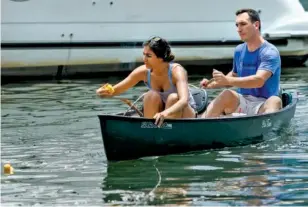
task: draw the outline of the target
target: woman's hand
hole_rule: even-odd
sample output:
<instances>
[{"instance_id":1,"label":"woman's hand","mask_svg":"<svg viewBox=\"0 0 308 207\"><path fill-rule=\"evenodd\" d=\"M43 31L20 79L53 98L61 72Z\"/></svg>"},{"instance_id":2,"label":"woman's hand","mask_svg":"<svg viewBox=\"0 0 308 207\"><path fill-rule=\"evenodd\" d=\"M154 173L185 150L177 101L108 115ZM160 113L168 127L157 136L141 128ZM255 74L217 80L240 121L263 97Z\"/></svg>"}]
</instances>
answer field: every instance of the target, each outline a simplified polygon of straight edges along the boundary
<instances>
[{"instance_id":1,"label":"woman's hand","mask_svg":"<svg viewBox=\"0 0 308 207\"><path fill-rule=\"evenodd\" d=\"M96 90L96 94L101 97L103 98L106 97L110 97L112 96L114 92L114 88L111 86L113 85L111 85L107 83L108 84L105 84Z\"/></svg>"},{"instance_id":2,"label":"woman's hand","mask_svg":"<svg viewBox=\"0 0 308 207\"><path fill-rule=\"evenodd\" d=\"M155 120L155 124L160 128L162 125L164 121L164 119L169 115L165 114L167 113L163 111L163 112L156 113L154 117L153 117Z\"/></svg>"}]
</instances>

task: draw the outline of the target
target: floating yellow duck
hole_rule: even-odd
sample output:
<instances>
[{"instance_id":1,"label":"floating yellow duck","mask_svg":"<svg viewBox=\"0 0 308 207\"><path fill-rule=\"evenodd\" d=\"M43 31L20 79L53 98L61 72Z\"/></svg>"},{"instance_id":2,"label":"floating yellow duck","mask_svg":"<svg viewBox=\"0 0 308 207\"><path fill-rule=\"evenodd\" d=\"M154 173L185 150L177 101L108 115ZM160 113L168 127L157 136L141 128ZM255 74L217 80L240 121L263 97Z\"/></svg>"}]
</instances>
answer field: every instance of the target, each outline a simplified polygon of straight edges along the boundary
<instances>
[{"instance_id":1,"label":"floating yellow duck","mask_svg":"<svg viewBox=\"0 0 308 207\"><path fill-rule=\"evenodd\" d=\"M5 164L4 167L4 173L5 175L9 175L14 174L13 170L14 170L12 166L9 164Z\"/></svg>"}]
</instances>

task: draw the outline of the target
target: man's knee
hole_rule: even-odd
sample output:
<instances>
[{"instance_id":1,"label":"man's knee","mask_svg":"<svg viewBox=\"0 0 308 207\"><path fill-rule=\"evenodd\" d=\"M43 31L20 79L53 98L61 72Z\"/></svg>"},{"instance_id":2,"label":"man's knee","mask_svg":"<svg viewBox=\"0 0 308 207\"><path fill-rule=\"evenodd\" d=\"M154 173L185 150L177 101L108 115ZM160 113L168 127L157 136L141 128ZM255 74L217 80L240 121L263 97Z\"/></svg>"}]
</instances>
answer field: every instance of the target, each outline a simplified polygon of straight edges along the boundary
<instances>
[{"instance_id":1,"label":"man's knee","mask_svg":"<svg viewBox=\"0 0 308 207\"><path fill-rule=\"evenodd\" d=\"M237 93L234 91L227 89L223 90L219 95L219 97L225 99L223 100L227 100L237 98Z\"/></svg>"},{"instance_id":2,"label":"man's knee","mask_svg":"<svg viewBox=\"0 0 308 207\"><path fill-rule=\"evenodd\" d=\"M231 113L235 111L239 104L239 97L237 93L238 92L232 91L234 90L224 89L211 103L212 107L217 108L221 108L222 112L226 113L227 114Z\"/></svg>"},{"instance_id":3,"label":"man's knee","mask_svg":"<svg viewBox=\"0 0 308 207\"><path fill-rule=\"evenodd\" d=\"M282 101L280 97L276 96L272 96L268 98L265 103L267 106L268 107L277 109L281 109L282 107Z\"/></svg>"},{"instance_id":4,"label":"man's knee","mask_svg":"<svg viewBox=\"0 0 308 207\"><path fill-rule=\"evenodd\" d=\"M269 97L265 102L264 105L260 108L259 113L269 113L277 111L281 109L282 107L282 100L277 96L273 96Z\"/></svg>"},{"instance_id":5,"label":"man's knee","mask_svg":"<svg viewBox=\"0 0 308 207\"><path fill-rule=\"evenodd\" d=\"M224 90L220 93L216 99L220 102L224 103L224 105L229 106L238 105L238 94L234 91L227 89Z\"/></svg>"},{"instance_id":6,"label":"man's knee","mask_svg":"<svg viewBox=\"0 0 308 207\"><path fill-rule=\"evenodd\" d=\"M215 117L220 115L224 113L228 114L234 112L238 106L239 102L239 98L238 94L234 91L233 90L225 89L209 104L208 109L206 112L207 113L201 116L204 117Z\"/></svg>"}]
</instances>

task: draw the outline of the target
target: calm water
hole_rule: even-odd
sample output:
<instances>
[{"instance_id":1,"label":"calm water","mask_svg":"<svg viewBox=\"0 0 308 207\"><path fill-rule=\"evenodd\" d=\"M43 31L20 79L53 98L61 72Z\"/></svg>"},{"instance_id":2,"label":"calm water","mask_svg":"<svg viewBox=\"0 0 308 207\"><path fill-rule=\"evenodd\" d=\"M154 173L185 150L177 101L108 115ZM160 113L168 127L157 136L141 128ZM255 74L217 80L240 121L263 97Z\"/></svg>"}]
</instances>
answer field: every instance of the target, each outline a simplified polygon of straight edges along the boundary
<instances>
[{"instance_id":1,"label":"calm water","mask_svg":"<svg viewBox=\"0 0 308 207\"><path fill-rule=\"evenodd\" d=\"M1 164L10 162L15 169L15 174L10 176L1 175L1 205L30 205L45 206L56 205L60 206L69 205L157 205L242 205L308 205L308 101L305 96L308 92L308 68L290 69L283 70L282 84L285 89L297 89L302 95L296 111L295 118L289 127L269 136L266 141L258 144L241 147L202 151L197 153L156 157L108 164L105 157L97 115L101 113L114 113L128 108L118 100L103 100L96 97L95 90L104 80L69 80L58 83L54 81L41 83L33 82L3 85L1 93L2 122L1 139ZM141 84L124 95L132 100L136 99L145 89ZM198 83L202 76L192 75L190 79L192 84ZM114 83L118 80L114 78L108 81ZM219 91L209 91L213 96Z\"/></svg>"}]
</instances>

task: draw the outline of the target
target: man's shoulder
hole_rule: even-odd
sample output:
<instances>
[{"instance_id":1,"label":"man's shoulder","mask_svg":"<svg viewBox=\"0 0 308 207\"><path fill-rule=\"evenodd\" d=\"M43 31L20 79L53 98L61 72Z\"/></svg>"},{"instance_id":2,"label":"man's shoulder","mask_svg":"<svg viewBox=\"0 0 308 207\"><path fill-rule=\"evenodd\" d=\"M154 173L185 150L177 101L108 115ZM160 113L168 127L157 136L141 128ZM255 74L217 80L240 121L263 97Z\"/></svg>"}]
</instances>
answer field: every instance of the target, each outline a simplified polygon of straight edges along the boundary
<instances>
[{"instance_id":1,"label":"man's shoulder","mask_svg":"<svg viewBox=\"0 0 308 207\"><path fill-rule=\"evenodd\" d=\"M271 72L273 73L277 73L277 74L280 73L281 69L281 60L279 50L272 44L266 41L262 46L259 51L260 66L258 67L263 68L273 71ZM277 72L277 71L280 71L278 73Z\"/></svg>"},{"instance_id":2,"label":"man's shoulder","mask_svg":"<svg viewBox=\"0 0 308 207\"><path fill-rule=\"evenodd\" d=\"M280 57L280 53L276 46L271 43L267 41L265 41L260 51L261 55L267 55Z\"/></svg>"},{"instance_id":3,"label":"man's shoulder","mask_svg":"<svg viewBox=\"0 0 308 207\"><path fill-rule=\"evenodd\" d=\"M242 52L246 50L244 50L246 46L246 43L242 43L240 44L235 47L234 53L234 57L237 58L239 58L240 57Z\"/></svg>"},{"instance_id":4,"label":"man's shoulder","mask_svg":"<svg viewBox=\"0 0 308 207\"><path fill-rule=\"evenodd\" d=\"M240 52L245 48L247 43L243 42L245 43L242 43L236 46L235 48L235 52Z\"/></svg>"}]
</instances>

